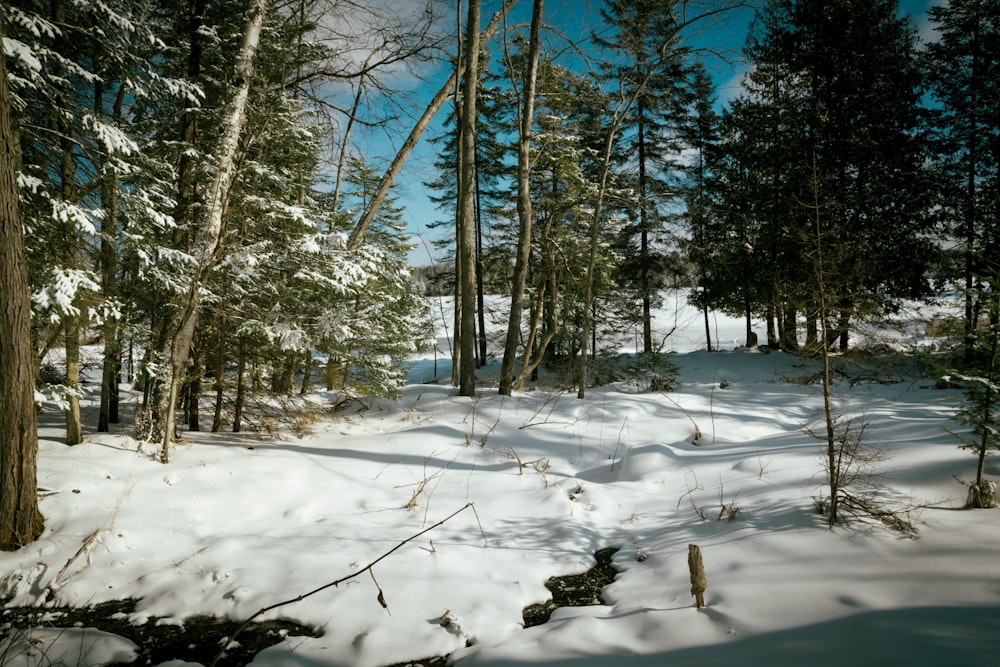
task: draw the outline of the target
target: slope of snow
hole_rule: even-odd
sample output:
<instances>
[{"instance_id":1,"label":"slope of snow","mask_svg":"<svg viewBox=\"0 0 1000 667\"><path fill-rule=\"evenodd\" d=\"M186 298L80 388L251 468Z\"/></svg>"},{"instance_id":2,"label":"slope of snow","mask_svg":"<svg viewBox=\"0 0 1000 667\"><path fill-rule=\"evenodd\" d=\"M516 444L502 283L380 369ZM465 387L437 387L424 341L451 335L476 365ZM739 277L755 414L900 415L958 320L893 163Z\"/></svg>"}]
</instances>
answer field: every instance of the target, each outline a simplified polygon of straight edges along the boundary
<instances>
[{"instance_id":1,"label":"slope of snow","mask_svg":"<svg viewBox=\"0 0 1000 667\"><path fill-rule=\"evenodd\" d=\"M815 508L825 485L820 444L806 433L819 425L821 398L814 365L795 356L735 350L706 354L698 314L679 306L672 358L679 370L677 388L669 393L642 393L640 380L590 389L584 402L571 393L540 387L502 398L489 386L495 365L483 370L478 398L460 398L444 384L410 384L399 401L379 401L362 415L326 414L306 436L261 441L244 434L187 433L168 466L155 462L155 452L125 432L95 435L96 409L84 413L91 433L80 446L65 447L54 406L43 415L38 476L47 528L38 541L13 553L0 553L0 599L7 605L85 605L129 597L140 599L133 621L156 617L178 623L197 613L242 619L359 571L359 576L264 614L263 618L289 618L324 630L319 638L290 637L257 655L256 667L354 666L372 667L448 653L457 665L897 664L993 664L1000 645L1000 513L959 510L976 460L956 447L954 408L961 394L938 389L904 365L887 370L872 356L870 375L845 364L836 386L838 411L868 424L868 439L890 451L881 480L886 498L916 505L917 539L904 539L871 521L829 530ZM596 549L619 546L613 564L622 571L604 593L606 605L559 609L547 624L524 629L521 609L548 598L547 577L589 569ZM57 651L82 646L65 664L102 664L133 649L120 638L78 630L37 636ZM694 609L686 563L688 544L700 545L708 575L707 608ZM39 665L8 640L0 645L5 665ZM718 317L719 340L737 341L743 323ZM430 358L417 364L415 378L433 368ZM988 475L1000 477L996 460L989 459ZM445 523L409 540L453 513ZM366 566L398 546L370 570ZM449 369L439 357L438 376Z\"/></svg>"}]
</instances>

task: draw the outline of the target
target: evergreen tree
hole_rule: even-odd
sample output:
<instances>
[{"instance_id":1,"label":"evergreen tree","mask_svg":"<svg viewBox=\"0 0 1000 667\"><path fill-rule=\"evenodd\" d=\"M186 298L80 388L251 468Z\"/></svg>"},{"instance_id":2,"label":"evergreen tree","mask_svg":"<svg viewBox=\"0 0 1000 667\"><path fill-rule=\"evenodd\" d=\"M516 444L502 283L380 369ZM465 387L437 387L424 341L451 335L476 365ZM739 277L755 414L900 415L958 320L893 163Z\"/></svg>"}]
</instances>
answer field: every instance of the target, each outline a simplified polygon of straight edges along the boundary
<instances>
[{"instance_id":1,"label":"evergreen tree","mask_svg":"<svg viewBox=\"0 0 1000 667\"><path fill-rule=\"evenodd\" d=\"M691 294L692 301L702 309L705 327L707 350L712 351L712 339L709 315L710 304L707 293L710 277L715 270L713 256L712 233L718 213L716 198L719 181L716 171L719 161L720 119L714 108L713 85L702 62L698 61L692 69L691 80L692 99L685 122L680 131L682 139L693 155L687 170L683 192L685 203L685 216L689 231L686 256L692 264L695 275L694 289ZM748 320L748 345L749 341L750 324Z\"/></svg>"},{"instance_id":2,"label":"evergreen tree","mask_svg":"<svg viewBox=\"0 0 1000 667\"><path fill-rule=\"evenodd\" d=\"M937 27L940 37L926 46L924 62L927 89L935 103L928 111L930 136L935 154L934 170L941 195L939 203L947 229L959 242L963 256L961 280L965 295L964 325L966 341L971 347L981 314L989 310L991 278L996 272L996 258L1000 248L1000 184L1000 91L996 84L1000 77L1000 6L980 0L956 0L945 6L934 6L929 11L929 18Z\"/></svg>"},{"instance_id":3,"label":"evergreen tree","mask_svg":"<svg viewBox=\"0 0 1000 667\"><path fill-rule=\"evenodd\" d=\"M65 396L68 444L79 442L82 434L79 411L80 341L88 327L103 320L107 355L115 356L117 333L115 322L122 305L115 295L117 240L121 198L127 192L118 181L125 175L137 171L141 158L136 140L125 120L135 99L154 96L145 46L154 40L143 18L144 3L123 1L111 3L22 2L4 9L14 43L19 45L14 65L14 102L19 114L19 137L23 162L24 219L28 229L30 272L35 297L36 333L43 342L42 354L60 339L66 354ZM111 382L104 382L99 427L106 430L111 411ZM117 360L105 364L108 371L117 368Z\"/></svg>"},{"instance_id":4,"label":"evergreen tree","mask_svg":"<svg viewBox=\"0 0 1000 667\"><path fill-rule=\"evenodd\" d=\"M786 336L794 321L793 308L806 312L808 321L834 329L830 338L846 348L850 321L855 316L891 309L901 297L916 297L927 292L926 265L931 253L925 158L917 137L919 71L916 65L913 29L897 15L896 1L777 0L766 8L753 28L746 52L754 65L747 104L733 106L737 122L744 132L773 132L772 155L762 154L767 186L760 191L755 208L765 212L764 220L780 225L764 236L775 252L767 258L785 275L776 280L775 308L784 309ZM840 284L830 285L837 295L827 306L837 321L817 323L815 302L801 286L808 272L795 271L794 263L803 263L805 207L795 202L807 201L813 169L837 214L826 217L844 264L838 273ZM817 340L812 327L808 337ZM753 245L755 254L765 249Z\"/></svg>"},{"instance_id":5,"label":"evergreen tree","mask_svg":"<svg viewBox=\"0 0 1000 667\"><path fill-rule=\"evenodd\" d=\"M686 58L688 49L682 45L678 29L677 4L648 0L607 0L601 10L603 21L614 30L611 37L594 36L595 44L616 56L602 65L609 86L623 85L623 94L637 96L621 126L622 138L616 142L614 158L617 165L628 165L636 171L628 176L635 192L634 202L621 202L634 222L624 228L619 252L623 255L619 284L630 291L641 304L637 319L641 322L644 354L653 352L651 317L670 258L667 249L670 237L666 234L667 208L677 191L681 146L679 134L689 96Z\"/></svg>"},{"instance_id":6,"label":"evergreen tree","mask_svg":"<svg viewBox=\"0 0 1000 667\"><path fill-rule=\"evenodd\" d=\"M935 169L941 192L939 203L948 232L957 238L963 254L961 282L964 288L964 356L961 369L953 372L966 386L966 400L957 417L972 429L965 446L977 456L976 474L969 486L968 507L995 507L997 503L996 482L985 478L985 459L998 448L997 433L1000 426L1000 244L1000 88L1000 8L994 3L972 0L954 0L945 7L932 7L928 15L937 26L941 38L927 45L925 64L928 89L935 104L928 112L935 155Z\"/></svg>"}]
</instances>

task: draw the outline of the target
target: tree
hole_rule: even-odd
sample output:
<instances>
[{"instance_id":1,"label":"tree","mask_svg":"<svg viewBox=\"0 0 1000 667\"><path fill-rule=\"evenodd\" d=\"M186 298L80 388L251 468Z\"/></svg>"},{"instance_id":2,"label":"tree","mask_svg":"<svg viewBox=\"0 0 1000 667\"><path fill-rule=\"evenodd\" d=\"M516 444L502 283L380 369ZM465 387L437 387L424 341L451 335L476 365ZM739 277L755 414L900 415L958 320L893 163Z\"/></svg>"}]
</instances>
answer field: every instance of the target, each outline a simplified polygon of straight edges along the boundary
<instances>
[{"instance_id":1,"label":"tree","mask_svg":"<svg viewBox=\"0 0 1000 667\"><path fill-rule=\"evenodd\" d=\"M524 294L530 258L532 234L532 208L530 184L531 137L534 120L535 98L540 47L541 21L544 5L543 0L535 0L533 4L529 41L528 63L524 70L522 101L519 107L517 170L517 195L518 233L508 326L505 341L498 393L510 396L513 387L515 363L521 332Z\"/></svg>"},{"instance_id":2,"label":"tree","mask_svg":"<svg viewBox=\"0 0 1000 667\"><path fill-rule=\"evenodd\" d=\"M627 27L618 48L636 57L621 72L614 85L616 92L610 95L610 109L597 159L596 194L589 232L589 252L582 323L580 366L577 382L577 398L585 398L588 360L594 346L593 341L589 340L594 329L594 307L597 251L608 195L613 192L612 161L617 136L638 105L649 99L650 90L662 76L671 79L678 75L679 52L685 51L681 41L683 30L730 9L728 1L701 12L690 12L686 2L675 0L659 7L645 6L637 16L638 21L623 23ZM643 22L651 20L655 23L655 31ZM640 44L648 39L650 43Z\"/></svg>"},{"instance_id":3,"label":"tree","mask_svg":"<svg viewBox=\"0 0 1000 667\"><path fill-rule=\"evenodd\" d=\"M695 269L695 291L691 292L693 300L703 311L707 350L712 352L712 338L707 294L709 275L714 268L712 264L712 248L709 243L709 237L716 211L716 203L713 196L720 182L714 171L718 161L719 145L719 117L714 108L712 84L703 64L699 61L693 68L691 76L692 101L688 116L680 131L686 146L695 154L687 170L686 183L683 192L685 200L685 215L688 225L687 257L692 261ZM747 321L747 344L750 344L751 324Z\"/></svg>"},{"instance_id":4,"label":"tree","mask_svg":"<svg viewBox=\"0 0 1000 667\"><path fill-rule=\"evenodd\" d=\"M458 211L456 235L457 239L456 267L460 307L459 329L456 333L456 342L459 356L458 361L459 396L475 396L475 320L476 272L474 242L474 220L475 200L474 175L480 41L480 0L469 0L464 48L465 72L459 119L459 178Z\"/></svg>"},{"instance_id":5,"label":"tree","mask_svg":"<svg viewBox=\"0 0 1000 667\"><path fill-rule=\"evenodd\" d=\"M976 476L969 486L967 508L992 508L998 505L997 486L996 481L985 479L985 459L1000 447L998 436L1000 432L1000 299L995 286L1000 274L993 276L993 287L988 297L989 324L977 326L972 335L972 347L965 366L961 371L954 372L953 376L965 384L966 401L958 412L957 419L970 427L971 432L963 448L973 451L977 458Z\"/></svg>"},{"instance_id":6,"label":"tree","mask_svg":"<svg viewBox=\"0 0 1000 667\"><path fill-rule=\"evenodd\" d=\"M4 307L0 309L0 550L13 550L34 540L41 532L43 520L37 504L36 474L37 432L34 396L34 365L32 360L31 315L26 257L21 219L18 212L17 165L3 32L0 27L0 294Z\"/></svg>"},{"instance_id":7,"label":"tree","mask_svg":"<svg viewBox=\"0 0 1000 667\"><path fill-rule=\"evenodd\" d=\"M771 151L760 164L770 183L760 190L754 209L766 212L766 219L788 229L804 228L803 219L788 218L796 199L808 201L812 157L825 190L841 211L839 232L850 251L844 254L846 265L839 270L838 301L827 305L837 316L833 339L846 348L852 317L893 309L901 298L915 298L927 292L926 261L932 254L925 154L917 137L919 82L912 27L896 14L896 1L777 0L764 10L751 32L746 52L754 64L751 75L763 85L748 95L749 105L733 107L742 114L740 125L747 133L771 130L776 136L763 146ZM801 286L809 274L787 263L800 263L804 250L801 233L782 234L778 228L766 236L783 241L768 260L790 277L777 283L787 310L805 312L808 322L817 325L816 306ZM794 325L794 318L785 316L786 330ZM817 339L814 329L809 330L808 338ZM755 253L769 250L755 245Z\"/></svg>"},{"instance_id":8,"label":"tree","mask_svg":"<svg viewBox=\"0 0 1000 667\"><path fill-rule=\"evenodd\" d=\"M930 19L939 26L940 39L926 47L927 86L936 104L929 112L941 193L940 203L948 229L959 239L963 254L962 282L964 289L964 356L961 367L952 373L966 385L966 400L956 417L972 429L965 447L977 455L976 476L969 486L968 507L995 507L997 503L996 483L985 478L985 458L998 448L997 435L1000 424L1000 222L1000 91L995 83L1000 75L1000 9L993 3L976 0L956 0L945 7L931 7Z\"/></svg>"},{"instance_id":9,"label":"tree","mask_svg":"<svg viewBox=\"0 0 1000 667\"><path fill-rule=\"evenodd\" d=\"M940 205L948 231L956 237L962 250L962 280L965 301L964 326L967 349L974 349L980 315L988 309L990 276L1000 233L998 196L1000 172L1000 94L996 82L1000 76L1000 6L981 0L956 0L946 5L929 8L929 18L937 27L941 38L926 45L924 58L927 88L935 104L927 110L930 137L935 153L934 170L940 194Z\"/></svg>"},{"instance_id":10,"label":"tree","mask_svg":"<svg viewBox=\"0 0 1000 667\"><path fill-rule=\"evenodd\" d=\"M808 194L799 160L808 147L804 142L803 113L806 105L787 68L777 63L762 63L752 70L743 82L749 94L732 101L720 120L721 147L715 164L717 216L705 220L704 243L698 264L709 267L701 297L714 307L748 320L755 313L766 318L768 345L790 351L797 349L796 314L804 300L802 286L811 279L803 260L804 246L799 231L810 223L794 203Z\"/></svg>"},{"instance_id":11,"label":"tree","mask_svg":"<svg viewBox=\"0 0 1000 667\"><path fill-rule=\"evenodd\" d=\"M193 260L190 274L176 304L164 351L165 367L164 389L160 413L164 415L162 433L161 460L167 463L174 432L177 402L184 377L200 305L202 288L217 259L221 241L222 221L236 167L235 158L245 117L246 102L253 73L253 61L266 15L266 0L253 0L250 9L234 68L234 89L223 115L223 133L220 139L215 159L215 174L206 193L206 210L194 232L191 255Z\"/></svg>"},{"instance_id":12,"label":"tree","mask_svg":"<svg viewBox=\"0 0 1000 667\"><path fill-rule=\"evenodd\" d=\"M641 307L636 317L641 323L644 354L653 353L652 315L669 261L665 231L668 204L676 196L681 148L680 137L683 116L690 94L687 71L688 48L682 44L678 28L681 19L677 4L648 0L606 0L600 14L614 32L610 38L594 34L594 42L607 52L618 54L616 58L602 65L610 87L624 86L626 91L645 79L622 123L622 136L615 149L616 169L624 165L636 172L627 177L635 193L633 202L622 203L634 221L623 229L619 286L634 294Z\"/></svg>"},{"instance_id":13,"label":"tree","mask_svg":"<svg viewBox=\"0 0 1000 667\"><path fill-rule=\"evenodd\" d=\"M23 111L19 137L24 173L35 185L25 189L26 198L20 212L28 230L29 279L35 288L35 307L45 315L37 320L47 346L61 340L65 353L65 372L60 387L65 409L66 443L72 445L83 440L80 413L80 342L83 330L90 322L100 285L88 263L96 233L96 208L92 197L97 136L106 127L94 116L90 101L98 50L87 29L96 21L118 15L110 8L76 7L57 0L49 3L25 3L22 9L10 11L19 18L12 22L12 38L24 45L18 52L31 54L31 58L17 58L12 62L17 74L12 92ZM19 74L30 70L26 78Z\"/></svg>"}]
</instances>

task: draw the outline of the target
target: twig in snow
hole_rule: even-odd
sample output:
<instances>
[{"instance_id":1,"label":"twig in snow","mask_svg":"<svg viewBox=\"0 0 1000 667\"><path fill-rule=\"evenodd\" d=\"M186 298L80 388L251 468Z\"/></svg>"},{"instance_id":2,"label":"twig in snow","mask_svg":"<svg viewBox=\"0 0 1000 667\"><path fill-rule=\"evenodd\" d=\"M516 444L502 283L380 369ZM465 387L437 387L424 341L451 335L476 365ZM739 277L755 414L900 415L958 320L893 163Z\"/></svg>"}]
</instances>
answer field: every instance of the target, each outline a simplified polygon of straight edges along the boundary
<instances>
[{"instance_id":1,"label":"twig in snow","mask_svg":"<svg viewBox=\"0 0 1000 667\"><path fill-rule=\"evenodd\" d=\"M366 572L370 573L374 581L373 567L407 544L442 525L465 510L471 508L475 516L486 545L486 538L473 503L469 502L461 508L434 524L401 541L397 545L363 567L348 575L323 585L308 592L287 600L263 607L249 617L223 642L219 652L208 667L215 667L225 651L232 643L255 619L272 610L298 602L352 579ZM380 587L378 601L383 607L387 607Z\"/></svg>"}]
</instances>

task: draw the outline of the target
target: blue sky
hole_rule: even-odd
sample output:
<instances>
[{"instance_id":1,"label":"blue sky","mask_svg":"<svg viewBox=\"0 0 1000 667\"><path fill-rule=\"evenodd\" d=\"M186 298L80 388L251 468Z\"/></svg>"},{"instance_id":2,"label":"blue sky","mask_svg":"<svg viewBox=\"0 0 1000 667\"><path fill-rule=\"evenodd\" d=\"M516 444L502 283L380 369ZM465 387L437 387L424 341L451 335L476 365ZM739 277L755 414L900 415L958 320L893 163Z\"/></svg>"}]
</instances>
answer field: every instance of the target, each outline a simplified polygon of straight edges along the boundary
<instances>
[{"instance_id":1,"label":"blue sky","mask_svg":"<svg viewBox=\"0 0 1000 667\"><path fill-rule=\"evenodd\" d=\"M405 208L404 217L417 248L410 253L410 265L426 265L432 263L430 242L434 234L440 235L442 231L430 232L427 223L445 219L447 214L436 209L423 182L435 177L434 150L428 139L440 131L440 121L446 116L443 110L423 137L397 180L397 196ZM744 8L728 12L723 19L693 31L687 36L691 44L705 47L702 54L716 82L720 105L740 93L739 81L745 69L740 52L754 11ZM599 24L598 8L602 0L545 0L546 23L556 26L562 34L579 39ZM933 38L926 19L927 9L934 4L942 4L947 0L900 0L900 12L912 18L922 39ZM413 110L414 118L423 111L425 103L449 74L443 69L432 73L414 97ZM402 139L391 140L383 136L372 137L359 147L369 156L389 159ZM508 17L508 26L529 22L532 3L528 0L520 0ZM483 0L482 21L484 26L499 6L501 0ZM558 35L548 37L555 44L565 44Z\"/></svg>"}]
</instances>

